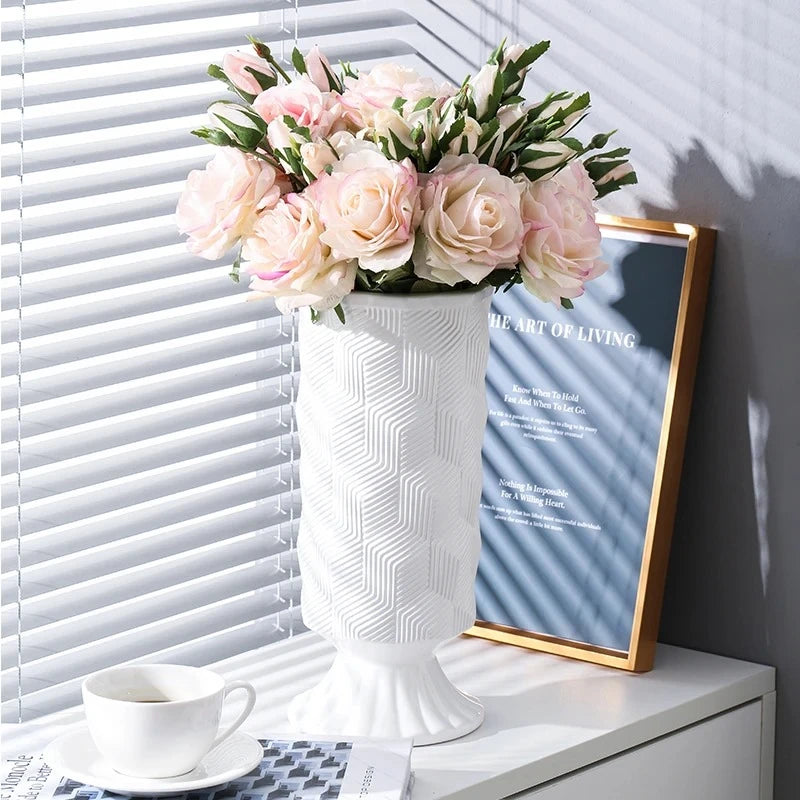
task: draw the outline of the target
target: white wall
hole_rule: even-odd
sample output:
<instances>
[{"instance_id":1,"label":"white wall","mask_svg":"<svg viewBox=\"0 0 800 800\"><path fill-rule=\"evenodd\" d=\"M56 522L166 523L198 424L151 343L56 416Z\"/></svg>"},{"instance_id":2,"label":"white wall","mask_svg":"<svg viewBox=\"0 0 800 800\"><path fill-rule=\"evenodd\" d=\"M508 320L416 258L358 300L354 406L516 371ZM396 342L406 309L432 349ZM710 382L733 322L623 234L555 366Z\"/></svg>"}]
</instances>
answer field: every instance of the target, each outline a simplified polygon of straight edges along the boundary
<instances>
[{"instance_id":1,"label":"white wall","mask_svg":"<svg viewBox=\"0 0 800 800\"><path fill-rule=\"evenodd\" d=\"M430 3L436 14L450 13L450 24L436 27L444 51L458 49L475 64L501 36L524 40L551 39L551 51L537 66L532 80L538 88L591 88L594 108L589 128L596 130L620 129L619 142L630 145L641 184L605 200L604 211L705 224L719 229L716 264L708 310L662 626L663 640L777 665L779 683L776 799L795 798L800 781L800 761L794 751L800 738L800 418L800 6L799 0L442 0Z\"/></svg>"}]
</instances>

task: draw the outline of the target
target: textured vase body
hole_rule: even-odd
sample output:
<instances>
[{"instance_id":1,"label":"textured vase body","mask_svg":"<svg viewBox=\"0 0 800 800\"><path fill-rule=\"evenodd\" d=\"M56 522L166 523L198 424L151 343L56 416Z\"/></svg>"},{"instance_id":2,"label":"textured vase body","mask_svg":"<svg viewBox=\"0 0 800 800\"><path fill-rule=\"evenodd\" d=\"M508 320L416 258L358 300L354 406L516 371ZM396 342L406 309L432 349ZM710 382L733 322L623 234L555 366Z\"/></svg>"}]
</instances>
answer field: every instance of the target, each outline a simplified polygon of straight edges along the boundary
<instances>
[{"instance_id":1,"label":"textured vase body","mask_svg":"<svg viewBox=\"0 0 800 800\"><path fill-rule=\"evenodd\" d=\"M300 340L301 379L297 410L301 450L300 476L303 502L298 547L303 582L301 607L306 625L337 645L338 654L329 673L317 687L295 698L290 708L291 723L304 732L338 736L413 737L418 745L462 736L479 725L484 715L480 703L457 690L442 672L434 653L439 644L471 627L475 618L474 583L480 548L478 509L481 487L481 449L486 416L485 373L488 354L488 311L492 291L403 296L354 294L345 299L346 325L328 311L316 325L301 317Z\"/></svg>"}]
</instances>

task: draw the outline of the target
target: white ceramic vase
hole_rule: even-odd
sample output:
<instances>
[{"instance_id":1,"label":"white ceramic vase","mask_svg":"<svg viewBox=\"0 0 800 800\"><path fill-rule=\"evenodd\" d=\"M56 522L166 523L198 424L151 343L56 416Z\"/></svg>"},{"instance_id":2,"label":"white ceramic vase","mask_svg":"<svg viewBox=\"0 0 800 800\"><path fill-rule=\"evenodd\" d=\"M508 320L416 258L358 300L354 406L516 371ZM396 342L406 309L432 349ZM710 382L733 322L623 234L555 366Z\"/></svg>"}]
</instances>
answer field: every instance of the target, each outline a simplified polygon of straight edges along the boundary
<instances>
[{"instance_id":1,"label":"white ceramic vase","mask_svg":"<svg viewBox=\"0 0 800 800\"><path fill-rule=\"evenodd\" d=\"M416 744L430 744L462 736L481 725L484 710L477 700L459 691L443 673L434 652L442 643L469 628L475 620L474 584L480 548L478 509L481 487L481 449L486 416L485 375L488 353L488 314L492 291L486 290L422 295L352 294L343 302L347 322L343 326L331 310L315 324L301 314L300 331L301 376L297 412L301 448L300 471L302 511L298 544L302 577L302 615L307 626L335 644L338 651L330 671L317 686L293 699L289 721L300 731L334 736L413 737Z\"/></svg>"}]
</instances>

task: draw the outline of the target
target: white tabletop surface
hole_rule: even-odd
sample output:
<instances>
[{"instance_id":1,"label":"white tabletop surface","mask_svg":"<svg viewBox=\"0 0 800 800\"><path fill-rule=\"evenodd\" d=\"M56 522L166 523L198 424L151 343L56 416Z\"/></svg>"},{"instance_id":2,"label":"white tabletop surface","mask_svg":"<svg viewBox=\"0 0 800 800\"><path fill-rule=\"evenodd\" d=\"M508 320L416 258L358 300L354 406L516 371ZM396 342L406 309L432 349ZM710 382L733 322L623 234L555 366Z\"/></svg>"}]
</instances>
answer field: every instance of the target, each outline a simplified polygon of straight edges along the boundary
<instances>
[{"instance_id":1,"label":"white tabletop surface","mask_svg":"<svg viewBox=\"0 0 800 800\"><path fill-rule=\"evenodd\" d=\"M487 716L481 728L458 741L414 749L412 765L416 778L412 800L499 800L761 696L775 689L773 668L663 645L659 646L654 671L639 675L467 637L454 640L443 647L439 656L449 676L461 688L483 700ZM258 693L258 704L243 728L259 736L289 733L285 710L291 697L319 680L333 658L333 648L310 632L221 662L215 668L227 677L251 680ZM81 724L81 710L69 710L25 724L3 726L3 757L35 752L68 727Z\"/></svg>"}]
</instances>

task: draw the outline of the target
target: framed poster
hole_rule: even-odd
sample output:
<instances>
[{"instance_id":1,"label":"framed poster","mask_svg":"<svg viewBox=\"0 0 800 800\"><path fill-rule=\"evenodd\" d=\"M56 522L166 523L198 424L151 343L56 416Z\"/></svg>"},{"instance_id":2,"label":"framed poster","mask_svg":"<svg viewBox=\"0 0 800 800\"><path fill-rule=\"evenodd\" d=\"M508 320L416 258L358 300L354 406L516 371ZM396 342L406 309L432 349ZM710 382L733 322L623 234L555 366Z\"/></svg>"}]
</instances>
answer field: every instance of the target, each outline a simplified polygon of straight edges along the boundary
<instances>
[{"instance_id":1,"label":"framed poster","mask_svg":"<svg viewBox=\"0 0 800 800\"><path fill-rule=\"evenodd\" d=\"M569 311L541 303L520 285L495 295L490 316L491 351L487 379L489 413L483 453L484 477L481 511L482 552L476 585L478 621L468 634L635 671L652 668L714 243L714 231L690 225L601 216L606 274L586 285L586 292Z\"/></svg>"}]
</instances>

